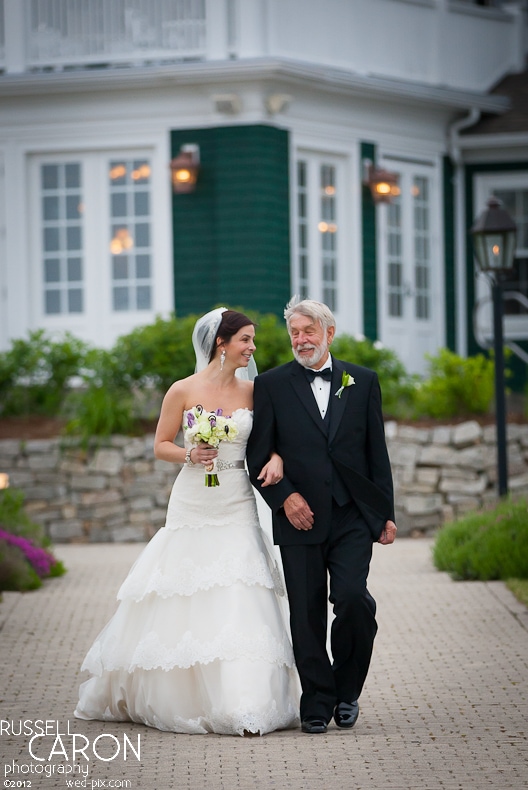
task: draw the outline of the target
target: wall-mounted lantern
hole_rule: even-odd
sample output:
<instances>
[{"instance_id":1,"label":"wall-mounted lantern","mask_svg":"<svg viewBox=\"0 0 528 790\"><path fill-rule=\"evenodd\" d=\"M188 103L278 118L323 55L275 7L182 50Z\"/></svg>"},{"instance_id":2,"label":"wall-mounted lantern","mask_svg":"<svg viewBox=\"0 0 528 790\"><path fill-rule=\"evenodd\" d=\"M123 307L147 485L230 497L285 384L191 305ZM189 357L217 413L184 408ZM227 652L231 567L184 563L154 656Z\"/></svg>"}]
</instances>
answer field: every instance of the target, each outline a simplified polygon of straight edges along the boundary
<instances>
[{"instance_id":1,"label":"wall-mounted lantern","mask_svg":"<svg viewBox=\"0 0 528 790\"><path fill-rule=\"evenodd\" d=\"M399 174L381 168L375 167L371 160L364 160L363 165L363 184L369 187L375 203L391 203L394 198L400 195L401 191L399 185Z\"/></svg>"},{"instance_id":2,"label":"wall-mounted lantern","mask_svg":"<svg viewBox=\"0 0 528 790\"><path fill-rule=\"evenodd\" d=\"M171 160L170 167L173 192L177 194L193 192L196 187L197 179L200 166L200 152L198 144L186 144L181 146L178 155Z\"/></svg>"}]
</instances>

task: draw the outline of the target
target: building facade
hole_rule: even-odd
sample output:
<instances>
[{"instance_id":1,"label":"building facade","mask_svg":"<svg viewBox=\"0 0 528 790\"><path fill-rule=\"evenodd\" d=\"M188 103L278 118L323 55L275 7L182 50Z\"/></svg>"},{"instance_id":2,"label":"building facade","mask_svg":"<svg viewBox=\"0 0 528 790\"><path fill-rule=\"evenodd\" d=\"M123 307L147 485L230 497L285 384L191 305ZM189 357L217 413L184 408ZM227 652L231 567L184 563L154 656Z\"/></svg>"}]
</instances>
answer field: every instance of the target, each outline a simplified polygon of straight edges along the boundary
<instances>
[{"instance_id":1,"label":"building facade","mask_svg":"<svg viewBox=\"0 0 528 790\"><path fill-rule=\"evenodd\" d=\"M506 118L513 100L496 87L506 76L523 73L527 46L525 2L482 3L441 0L167 0L0 0L0 349L32 329L68 330L96 345L109 347L117 337L161 314L203 312L219 303L280 313L293 292L325 301L336 313L339 332L360 333L394 348L410 371L424 372L426 355L445 345L464 354L479 350L473 325L473 303L484 287L475 275L467 231L490 190L502 189L523 228L528 220L528 146L518 140L514 156L500 134L483 146L477 120ZM195 191L174 193L169 163L190 145L200 164ZM389 202L375 202L368 180L380 168L398 178ZM516 332L524 332L525 316L519 311Z\"/></svg>"}]
</instances>

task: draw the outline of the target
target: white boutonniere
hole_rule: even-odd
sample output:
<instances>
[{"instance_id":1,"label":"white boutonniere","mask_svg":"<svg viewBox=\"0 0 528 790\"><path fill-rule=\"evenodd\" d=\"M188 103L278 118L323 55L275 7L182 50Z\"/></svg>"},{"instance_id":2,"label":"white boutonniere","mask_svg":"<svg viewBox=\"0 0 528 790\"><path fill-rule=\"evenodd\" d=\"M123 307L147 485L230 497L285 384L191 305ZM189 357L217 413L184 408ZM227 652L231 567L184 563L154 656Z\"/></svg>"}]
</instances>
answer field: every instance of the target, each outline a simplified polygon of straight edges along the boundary
<instances>
[{"instance_id":1,"label":"white boutonniere","mask_svg":"<svg viewBox=\"0 0 528 790\"><path fill-rule=\"evenodd\" d=\"M340 398L344 390L349 387L355 384L355 379L349 374L343 371L342 377L341 386L335 394L336 396Z\"/></svg>"}]
</instances>

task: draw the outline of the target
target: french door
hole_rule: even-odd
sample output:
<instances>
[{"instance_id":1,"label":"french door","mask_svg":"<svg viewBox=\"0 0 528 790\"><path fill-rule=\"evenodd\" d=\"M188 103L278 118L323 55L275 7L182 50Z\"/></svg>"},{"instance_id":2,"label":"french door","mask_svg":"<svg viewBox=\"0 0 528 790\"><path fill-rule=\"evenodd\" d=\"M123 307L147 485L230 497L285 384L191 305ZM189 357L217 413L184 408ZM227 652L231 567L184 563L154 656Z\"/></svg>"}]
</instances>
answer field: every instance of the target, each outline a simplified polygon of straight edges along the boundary
<instances>
[{"instance_id":1,"label":"french door","mask_svg":"<svg viewBox=\"0 0 528 790\"><path fill-rule=\"evenodd\" d=\"M379 285L378 304L380 339L386 346L394 349L409 372L424 373L427 365L425 354L434 354L443 343L444 333L444 321L443 314L444 300L439 232L439 206L436 170L431 166L389 160L383 163L387 169L398 172L400 192L390 204L382 204L378 206L379 230L378 281Z\"/></svg>"},{"instance_id":2,"label":"french door","mask_svg":"<svg viewBox=\"0 0 528 790\"><path fill-rule=\"evenodd\" d=\"M149 150L123 152L83 152L65 156L44 155L31 157L30 176L32 187L31 313L34 326L53 331L68 329L79 336L101 346L111 345L117 335L126 333L138 324L152 321L156 311L154 200L152 154Z\"/></svg>"},{"instance_id":3,"label":"french door","mask_svg":"<svg viewBox=\"0 0 528 790\"><path fill-rule=\"evenodd\" d=\"M344 308L342 292L344 276L342 269L343 264L345 184L343 159L334 155L299 151L295 164L295 176L294 221L296 226L293 230L294 246L292 279L294 292L305 298L309 298L324 302L337 317Z\"/></svg>"}]
</instances>

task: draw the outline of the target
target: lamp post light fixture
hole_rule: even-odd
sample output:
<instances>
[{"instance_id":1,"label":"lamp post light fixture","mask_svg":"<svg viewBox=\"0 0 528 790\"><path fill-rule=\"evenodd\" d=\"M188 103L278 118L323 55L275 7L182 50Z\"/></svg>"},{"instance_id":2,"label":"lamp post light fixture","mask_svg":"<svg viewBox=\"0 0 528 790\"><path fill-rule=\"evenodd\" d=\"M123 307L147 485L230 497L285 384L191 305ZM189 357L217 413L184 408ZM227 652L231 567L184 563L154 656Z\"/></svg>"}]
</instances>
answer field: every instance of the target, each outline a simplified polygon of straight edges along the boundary
<instances>
[{"instance_id":1,"label":"lamp post light fixture","mask_svg":"<svg viewBox=\"0 0 528 790\"><path fill-rule=\"evenodd\" d=\"M181 146L180 150L177 156L173 158L170 164L171 173L171 177L173 192L177 194L190 193L195 190L200 163L200 150L198 144L187 144Z\"/></svg>"},{"instance_id":2,"label":"lamp post light fixture","mask_svg":"<svg viewBox=\"0 0 528 790\"><path fill-rule=\"evenodd\" d=\"M493 196L487 201L487 209L482 212L475 222L471 230L475 255L479 268L490 278L492 289L493 315L493 342L495 361L495 409L497 444L498 496L505 496L508 492L505 392L504 385L503 313L503 293L502 289L504 274L513 270L516 245L516 224L497 198Z\"/></svg>"}]
</instances>

